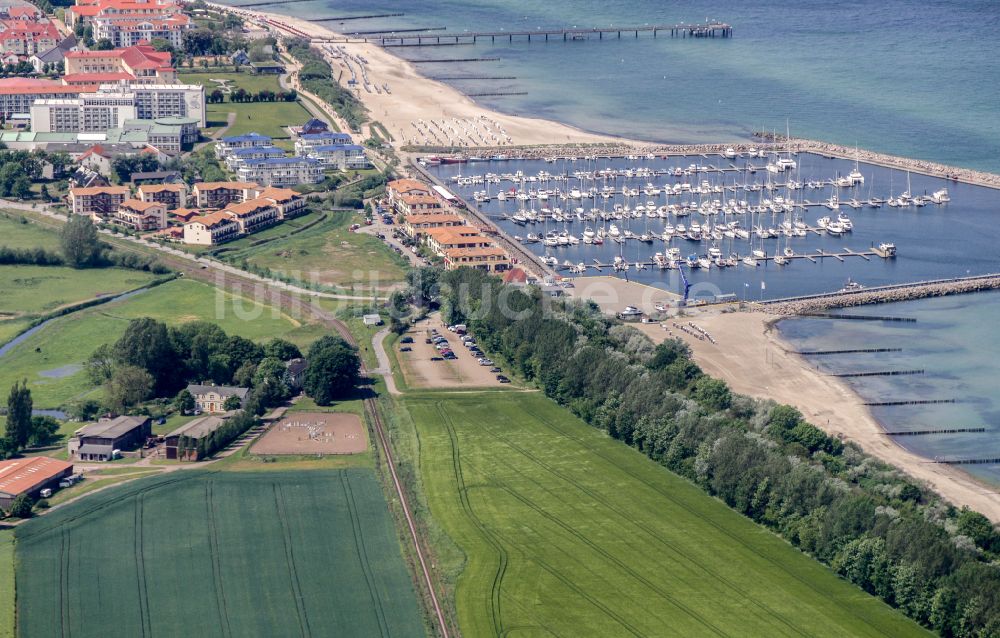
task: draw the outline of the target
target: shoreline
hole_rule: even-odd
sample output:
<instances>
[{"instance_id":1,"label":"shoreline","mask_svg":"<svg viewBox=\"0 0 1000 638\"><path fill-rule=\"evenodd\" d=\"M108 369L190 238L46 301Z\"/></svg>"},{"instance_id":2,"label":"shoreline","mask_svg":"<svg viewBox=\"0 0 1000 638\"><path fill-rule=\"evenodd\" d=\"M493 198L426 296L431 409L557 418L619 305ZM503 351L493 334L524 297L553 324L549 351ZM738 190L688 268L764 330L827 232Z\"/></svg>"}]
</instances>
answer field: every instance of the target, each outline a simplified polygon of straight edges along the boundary
<instances>
[{"instance_id":1,"label":"shoreline","mask_svg":"<svg viewBox=\"0 0 1000 638\"><path fill-rule=\"evenodd\" d=\"M1000 175L812 140L774 138L751 142L688 144L665 144L592 133L559 122L506 114L484 107L455 88L420 74L414 65L371 43L350 43L354 56L360 52L369 60L368 71L377 85L390 84L391 94L356 92L372 118L392 133L394 147L410 155L435 152L468 154L513 152L519 157L542 158L565 154L626 156L636 154L720 154L730 147L742 153L752 147L817 154L867 163L1000 190ZM668 332L655 323L636 326L658 343L668 336L678 336L691 345L695 361L711 376L725 380L735 392L794 405L812 423L827 432L857 443L868 453L924 483L949 502L969 506L1000 523L1000 492L955 466L934 463L892 441L855 392L842 380L821 376L789 348L772 327L784 317L763 312L700 314L686 318L708 327L709 331L720 337L718 346L694 339L690 334ZM437 118L444 120L487 121L503 125L512 140L509 144L452 146L415 145L407 143L407 124ZM331 39L343 36L323 26L296 17L211 3L214 8L233 13L297 37ZM780 384L769 385L781 373Z\"/></svg>"},{"instance_id":2,"label":"shoreline","mask_svg":"<svg viewBox=\"0 0 1000 638\"><path fill-rule=\"evenodd\" d=\"M995 523L1000 522L1000 489L955 466L935 462L911 451L889 436L859 395L843 379L821 375L782 338L776 324L787 317L760 313L730 312L706 312L683 317L684 322L692 322L712 334L717 343L697 339L685 331L666 331L657 324L633 324L657 343L671 337L678 337L691 346L693 358L706 374L725 381L733 391L760 399L769 399L796 407L807 421L829 434L857 444L867 453L926 485L945 500L957 506L967 506L983 514Z\"/></svg>"}]
</instances>

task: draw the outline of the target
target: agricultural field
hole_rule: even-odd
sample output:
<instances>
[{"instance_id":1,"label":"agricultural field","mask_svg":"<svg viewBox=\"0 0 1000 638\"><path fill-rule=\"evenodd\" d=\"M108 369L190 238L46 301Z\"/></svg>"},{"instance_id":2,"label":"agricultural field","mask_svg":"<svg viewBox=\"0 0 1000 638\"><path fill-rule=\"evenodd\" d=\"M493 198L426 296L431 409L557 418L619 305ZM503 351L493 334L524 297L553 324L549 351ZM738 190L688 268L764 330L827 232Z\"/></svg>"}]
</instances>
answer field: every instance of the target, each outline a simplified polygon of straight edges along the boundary
<instances>
[{"instance_id":1,"label":"agricultural field","mask_svg":"<svg viewBox=\"0 0 1000 638\"><path fill-rule=\"evenodd\" d=\"M172 324L201 320L213 321L229 334L236 334L255 340L266 340L276 336L284 337L304 348L324 332L319 326L305 324L272 307L258 305L202 283L180 279L156 287L130 298L98 306L55 319L14 347L0 359L0 388L8 388L17 380L26 378L37 408L53 408L95 391L80 366L98 345L112 342L120 336L131 319L147 316Z\"/></svg>"},{"instance_id":2,"label":"agricultural field","mask_svg":"<svg viewBox=\"0 0 1000 638\"><path fill-rule=\"evenodd\" d=\"M323 221L296 234L255 246L248 244L227 246L225 258L239 263L244 259L256 266L269 268L273 271L305 281L343 288L363 290L386 290L405 279L405 261L385 246L379 239L369 235L351 232L349 226L360 219L355 213L347 211L329 211Z\"/></svg>"},{"instance_id":3,"label":"agricultural field","mask_svg":"<svg viewBox=\"0 0 1000 638\"><path fill-rule=\"evenodd\" d=\"M442 570L454 579L457 616L463 636L529 635L620 636L630 635L879 636L927 636L920 627L775 536L633 450L591 428L554 403L535 393L418 394L402 400L416 430L420 477L432 517L459 549L441 554Z\"/></svg>"},{"instance_id":4,"label":"agricultural field","mask_svg":"<svg viewBox=\"0 0 1000 638\"><path fill-rule=\"evenodd\" d=\"M421 613L380 486L371 470L352 469L335 471L289 472L179 472L139 480L90 496L17 528L17 579L18 633L23 636L213 636L352 636L415 637L425 635Z\"/></svg>"},{"instance_id":5,"label":"agricultural field","mask_svg":"<svg viewBox=\"0 0 1000 638\"><path fill-rule=\"evenodd\" d=\"M15 612L15 585L14 562L14 529L0 530L0 638L13 638L14 634Z\"/></svg>"}]
</instances>

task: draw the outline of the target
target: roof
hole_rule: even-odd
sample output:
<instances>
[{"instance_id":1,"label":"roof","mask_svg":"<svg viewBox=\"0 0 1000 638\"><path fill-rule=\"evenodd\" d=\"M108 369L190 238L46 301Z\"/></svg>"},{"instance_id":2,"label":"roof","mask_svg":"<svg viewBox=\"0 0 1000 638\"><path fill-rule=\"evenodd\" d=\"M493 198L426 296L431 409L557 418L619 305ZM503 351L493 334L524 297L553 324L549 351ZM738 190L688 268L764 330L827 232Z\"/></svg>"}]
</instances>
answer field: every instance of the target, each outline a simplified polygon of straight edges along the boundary
<instances>
[{"instance_id":1,"label":"roof","mask_svg":"<svg viewBox=\"0 0 1000 638\"><path fill-rule=\"evenodd\" d=\"M208 214L191 218L186 221L186 224L193 224L198 223L203 224L207 228L211 228L223 224L235 224L236 222L230 213L223 211L218 211ZM182 216L175 211L175 215Z\"/></svg>"},{"instance_id":2,"label":"roof","mask_svg":"<svg viewBox=\"0 0 1000 638\"><path fill-rule=\"evenodd\" d=\"M256 166L261 165L266 166L289 165L303 164L310 165L318 165L319 161L311 158L303 157L274 157L251 160L246 162L247 165Z\"/></svg>"},{"instance_id":3,"label":"roof","mask_svg":"<svg viewBox=\"0 0 1000 638\"><path fill-rule=\"evenodd\" d=\"M224 397L233 396L239 396L242 400L247 394L250 389L241 387L209 385L189 384L186 389L193 395L197 395L212 392Z\"/></svg>"},{"instance_id":4,"label":"roof","mask_svg":"<svg viewBox=\"0 0 1000 638\"><path fill-rule=\"evenodd\" d=\"M98 186L96 187L89 187L83 188L75 187L70 189L70 194L74 196L83 196L103 194L118 195L128 195L129 189L123 186Z\"/></svg>"},{"instance_id":5,"label":"roof","mask_svg":"<svg viewBox=\"0 0 1000 638\"><path fill-rule=\"evenodd\" d=\"M176 218L181 219L186 222L196 217L209 214L213 211L207 211L199 209L187 208L178 208L172 211L168 211L168 214Z\"/></svg>"},{"instance_id":6,"label":"roof","mask_svg":"<svg viewBox=\"0 0 1000 638\"><path fill-rule=\"evenodd\" d=\"M71 87L63 84L57 80L53 80L33 78L23 78L16 77L0 79L0 94L62 94L75 95L80 92L80 87Z\"/></svg>"},{"instance_id":7,"label":"roof","mask_svg":"<svg viewBox=\"0 0 1000 638\"><path fill-rule=\"evenodd\" d=\"M275 154L278 156L284 156L285 152L281 149L273 146L262 146L258 147L252 147L238 148L228 151L228 154L237 156L250 155L261 153Z\"/></svg>"},{"instance_id":8,"label":"roof","mask_svg":"<svg viewBox=\"0 0 1000 638\"><path fill-rule=\"evenodd\" d=\"M269 187L261 191L257 198L261 199L265 198L274 200L277 202L283 202L292 201L300 197L299 193L291 189L274 187Z\"/></svg>"},{"instance_id":9,"label":"roof","mask_svg":"<svg viewBox=\"0 0 1000 638\"><path fill-rule=\"evenodd\" d=\"M166 435L168 437L181 436L185 436L193 438L202 438L213 432L225 423L226 418L218 416L205 416L193 420L171 432Z\"/></svg>"},{"instance_id":10,"label":"roof","mask_svg":"<svg viewBox=\"0 0 1000 638\"><path fill-rule=\"evenodd\" d=\"M269 201L262 201L259 199L253 199L239 203L232 203L226 206L225 211L241 217L247 215L255 213L263 209L272 207L273 203Z\"/></svg>"},{"instance_id":11,"label":"roof","mask_svg":"<svg viewBox=\"0 0 1000 638\"><path fill-rule=\"evenodd\" d=\"M73 468L71 463L46 457L29 457L0 462L0 493L15 495L30 491Z\"/></svg>"},{"instance_id":12,"label":"roof","mask_svg":"<svg viewBox=\"0 0 1000 638\"><path fill-rule=\"evenodd\" d=\"M121 203L121 208L128 208L140 212L144 212L152 208L162 208L164 204L157 202L146 202L136 199L128 199Z\"/></svg>"},{"instance_id":13,"label":"roof","mask_svg":"<svg viewBox=\"0 0 1000 638\"><path fill-rule=\"evenodd\" d=\"M400 199L405 203L410 205L425 204L433 204L441 206L441 202L434 196L423 194L409 195L411 194L403 194Z\"/></svg>"},{"instance_id":14,"label":"roof","mask_svg":"<svg viewBox=\"0 0 1000 638\"><path fill-rule=\"evenodd\" d=\"M237 182L210 182L196 183L193 187L199 191L205 191L225 189L236 190L243 190L260 188L258 184L249 182Z\"/></svg>"},{"instance_id":15,"label":"roof","mask_svg":"<svg viewBox=\"0 0 1000 638\"><path fill-rule=\"evenodd\" d=\"M350 134L331 131L323 131L325 132L311 133L304 133L300 135L300 139L310 140L342 139L348 141L352 139Z\"/></svg>"},{"instance_id":16,"label":"roof","mask_svg":"<svg viewBox=\"0 0 1000 638\"><path fill-rule=\"evenodd\" d=\"M486 237L482 236L477 229L471 226L454 226L450 227L445 227L426 229L425 234L442 244L475 238L485 242L489 241Z\"/></svg>"},{"instance_id":17,"label":"roof","mask_svg":"<svg viewBox=\"0 0 1000 638\"><path fill-rule=\"evenodd\" d=\"M352 144L331 144L329 145L322 145L312 148L316 152L325 152L348 151L363 151L363 146Z\"/></svg>"},{"instance_id":18,"label":"roof","mask_svg":"<svg viewBox=\"0 0 1000 638\"><path fill-rule=\"evenodd\" d=\"M165 184L144 184L138 187L138 190L144 193L152 193L168 191L177 192L183 192L186 188L185 184L175 183L167 183Z\"/></svg>"},{"instance_id":19,"label":"roof","mask_svg":"<svg viewBox=\"0 0 1000 638\"><path fill-rule=\"evenodd\" d=\"M269 142L273 139L271 137L254 132L237 136L223 137L221 141L226 144L253 141L265 141Z\"/></svg>"},{"instance_id":20,"label":"roof","mask_svg":"<svg viewBox=\"0 0 1000 638\"><path fill-rule=\"evenodd\" d=\"M151 418L144 416L121 416L111 419L103 419L95 423L85 426L76 432L78 437L112 438L113 439L121 437L148 422Z\"/></svg>"},{"instance_id":21,"label":"roof","mask_svg":"<svg viewBox=\"0 0 1000 638\"><path fill-rule=\"evenodd\" d=\"M404 193L415 190L430 194L430 186L419 181L411 179L405 178L388 182L387 187L400 193Z\"/></svg>"},{"instance_id":22,"label":"roof","mask_svg":"<svg viewBox=\"0 0 1000 638\"><path fill-rule=\"evenodd\" d=\"M509 270L504 274L503 279L504 283L527 283L527 275L523 269L515 267Z\"/></svg>"}]
</instances>

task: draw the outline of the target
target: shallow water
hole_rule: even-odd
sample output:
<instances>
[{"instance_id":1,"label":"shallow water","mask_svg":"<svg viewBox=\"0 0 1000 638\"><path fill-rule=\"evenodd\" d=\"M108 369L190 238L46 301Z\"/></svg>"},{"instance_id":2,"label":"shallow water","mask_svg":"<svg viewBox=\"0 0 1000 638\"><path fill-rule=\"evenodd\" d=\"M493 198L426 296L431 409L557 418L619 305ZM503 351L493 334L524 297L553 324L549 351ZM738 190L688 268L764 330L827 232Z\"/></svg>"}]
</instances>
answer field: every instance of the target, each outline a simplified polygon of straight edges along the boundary
<instances>
[{"instance_id":1,"label":"shallow water","mask_svg":"<svg viewBox=\"0 0 1000 638\"><path fill-rule=\"evenodd\" d=\"M844 379L867 401L895 401L917 399L956 399L959 403L904 406L872 407L873 416L889 431L915 431L931 429L986 427L986 432L924 435L896 437L897 441L912 451L930 458L1000 458L1000 396L997 392L997 380L1000 376L1000 337L995 328L1000 309L1000 291L927 299L851 309L850 314L909 317L917 319L916 323L797 318L785 319L778 324L779 332L796 350L806 351L830 349L901 348L901 352L806 357L809 363L831 373L898 370L926 370L920 375ZM962 465L963 469L1000 485L1000 465Z\"/></svg>"}]
</instances>

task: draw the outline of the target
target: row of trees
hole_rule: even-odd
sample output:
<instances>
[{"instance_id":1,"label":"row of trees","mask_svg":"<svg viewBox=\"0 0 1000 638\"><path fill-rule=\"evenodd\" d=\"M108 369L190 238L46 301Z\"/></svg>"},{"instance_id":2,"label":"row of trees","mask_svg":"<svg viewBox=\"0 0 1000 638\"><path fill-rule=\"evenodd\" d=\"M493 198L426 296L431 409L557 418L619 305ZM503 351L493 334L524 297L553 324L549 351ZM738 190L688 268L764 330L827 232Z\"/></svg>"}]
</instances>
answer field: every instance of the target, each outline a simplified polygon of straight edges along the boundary
<instances>
[{"instance_id":1,"label":"row of trees","mask_svg":"<svg viewBox=\"0 0 1000 638\"><path fill-rule=\"evenodd\" d=\"M242 87L238 87L229 94L229 101L235 103L272 102L294 102L298 97L297 92L294 90L276 92L268 89L262 89L256 92L248 91ZM215 89L206 96L206 103L225 103L226 94L219 89Z\"/></svg>"},{"instance_id":2,"label":"row of trees","mask_svg":"<svg viewBox=\"0 0 1000 638\"><path fill-rule=\"evenodd\" d=\"M537 293L508 287L478 270L459 269L420 281L411 282L410 298L442 307L448 321L467 323L485 350L506 359L513 369L587 422L640 451L827 564L859 586L945 636L1000 636L1000 536L984 515L948 506L896 469L869 457L853 444L845 444L806 422L794 408L732 394L723 382L706 377L692 361L684 342L668 341L655 347L640 331L604 317L593 304L554 301Z\"/></svg>"},{"instance_id":3,"label":"row of trees","mask_svg":"<svg viewBox=\"0 0 1000 638\"><path fill-rule=\"evenodd\" d=\"M3 252L9 253L9 259L21 258L24 260L10 263L32 263L38 265L52 265L63 264L77 269L110 267L114 266L163 274L170 271L154 258L137 253L125 253L113 250L99 239L97 228L87 216L71 215L69 219L63 226L60 235L61 255L40 248L18 251L12 250L0 251L0 263L2 263Z\"/></svg>"},{"instance_id":4,"label":"row of trees","mask_svg":"<svg viewBox=\"0 0 1000 638\"><path fill-rule=\"evenodd\" d=\"M197 453L197 458L206 458L227 447L230 443L252 427L257 424L258 420L252 411L244 409L224 422L220 427L207 436L197 439L185 436L178 437L178 458L185 458L191 452Z\"/></svg>"},{"instance_id":5,"label":"row of trees","mask_svg":"<svg viewBox=\"0 0 1000 638\"><path fill-rule=\"evenodd\" d=\"M18 453L26 447L34 447L48 444L53 438L59 427L59 422L49 416L32 416L33 402L30 391L27 387L26 381L15 382L8 395L5 428L3 437L0 441L0 457L5 459Z\"/></svg>"},{"instance_id":6,"label":"row of trees","mask_svg":"<svg viewBox=\"0 0 1000 638\"><path fill-rule=\"evenodd\" d=\"M67 153L47 153L43 151L7 150L0 154L0 197L11 197L21 199L31 198L34 194L31 190L32 183L42 180L45 165L51 166L53 177L57 178L63 175L73 163ZM49 199L47 189L39 195L44 199Z\"/></svg>"}]
</instances>

